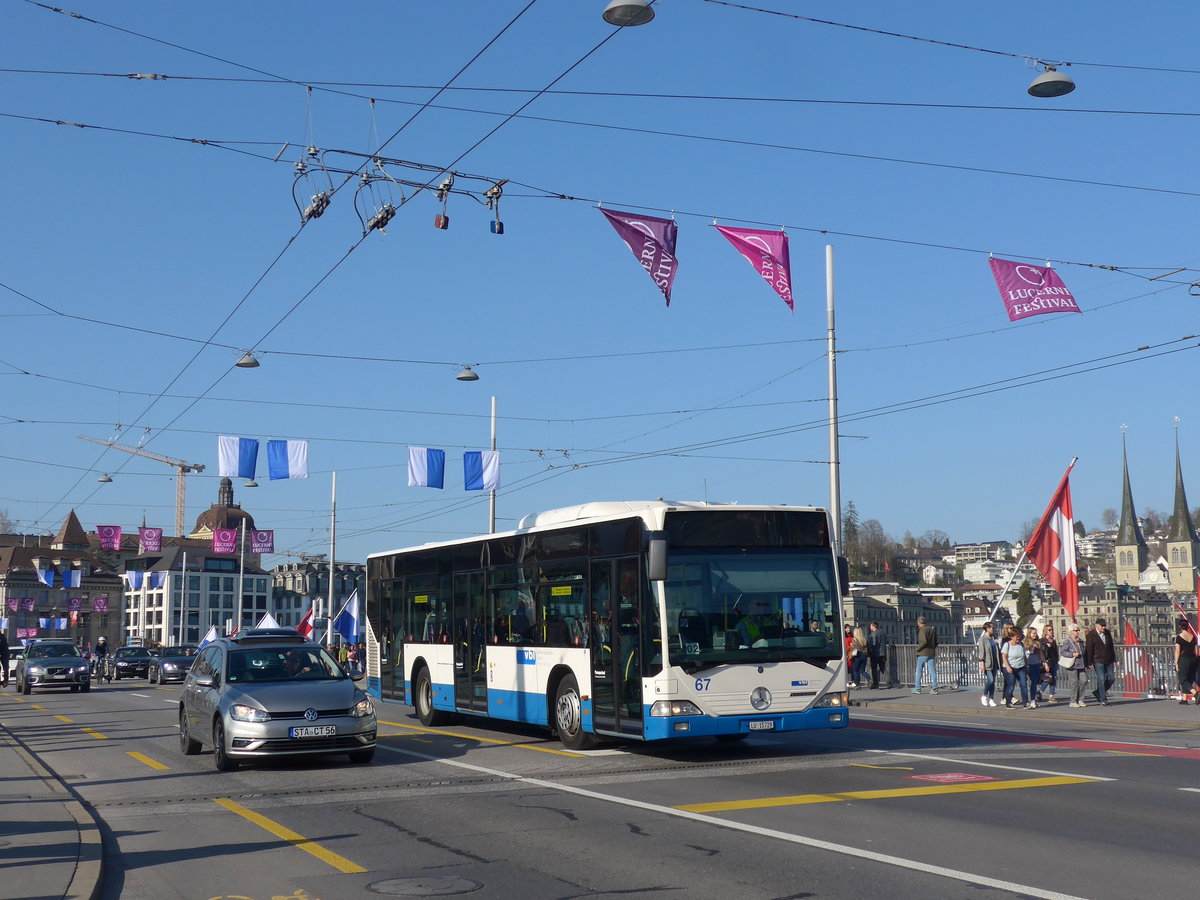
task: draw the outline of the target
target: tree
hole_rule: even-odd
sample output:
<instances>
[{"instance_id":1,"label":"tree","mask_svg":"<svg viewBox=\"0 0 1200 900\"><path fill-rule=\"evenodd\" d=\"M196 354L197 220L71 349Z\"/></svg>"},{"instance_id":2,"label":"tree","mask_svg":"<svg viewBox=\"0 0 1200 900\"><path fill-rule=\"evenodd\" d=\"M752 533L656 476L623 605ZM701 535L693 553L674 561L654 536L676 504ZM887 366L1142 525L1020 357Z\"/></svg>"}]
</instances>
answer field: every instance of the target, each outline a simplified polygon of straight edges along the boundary
<instances>
[{"instance_id":1,"label":"tree","mask_svg":"<svg viewBox=\"0 0 1200 900\"><path fill-rule=\"evenodd\" d=\"M845 506L842 515L842 529L843 543L847 545L857 541L860 527L859 515L853 500L848 500Z\"/></svg>"},{"instance_id":2,"label":"tree","mask_svg":"<svg viewBox=\"0 0 1200 900\"><path fill-rule=\"evenodd\" d=\"M1147 536L1158 534L1164 530L1167 519L1164 515L1157 510L1152 508L1146 508L1143 512L1141 517L1143 525L1143 531Z\"/></svg>"},{"instance_id":3,"label":"tree","mask_svg":"<svg viewBox=\"0 0 1200 900\"><path fill-rule=\"evenodd\" d=\"M15 533L14 524L9 517L7 508L4 510L0 510L0 533Z\"/></svg>"},{"instance_id":4,"label":"tree","mask_svg":"<svg viewBox=\"0 0 1200 900\"><path fill-rule=\"evenodd\" d=\"M1032 599L1032 591L1028 581L1023 581L1020 586L1017 592L1017 602L1016 606L1017 618L1017 622L1023 624L1031 620L1034 614L1034 609Z\"/></svg>"},{"instance_id":5,"label":"tree","mask_svg":"<svg viewBox=\"0 0 1200 900\"><path fill-rule=\"evenodd\" d=\"M1084 537L1087 533L1085 526L1080 520L1074 520L1074 530L1077 537Z\"/></svg>"},{"instance_id":6,"label":"tree","mask_svg":"<svg viewBox=\"0 0 1200 900\"><path fill-rule=\"evenodd\" d=\"M1101 514L1101 520L1103 525L1106 530L1110 530L1116 527L1119 522L1119 516L1116 509L1110 507L1103 510Z\"/></svg>"},{"instance_id":7,"label":"tree","mask_svg":"<svg viewBox=\"0 0 1200 900\"><path fill-rule=\"evenodd\" d=\"M912 535L911 531L906 530L902 541L905 552L912 553L918 548L918 544L916 538Z\"/></svg>"},{"instance_id":8,"label":"tree","mask_svg":"<svg viewBox=\"0 0 1200 900\"><path fill-rule=\"evenodd\" d=\"M1031 519L1023 522L1019 532L1021 544L1027 544L1034 531L1039 523L1039 519Z\"/></svg>"},{"instance_id":9,"label":"tree","mask_svg":"<svg viewBox=\"0 0 1200 900\"><path fill-rule=\"evenodd\" d=\"M943 531L936 529L931 529L923 533L918 540L921 547L928 548L935 551L943 552L947 552L952 548L953 543L949 535Z\"/></svg>"}]
</instances>

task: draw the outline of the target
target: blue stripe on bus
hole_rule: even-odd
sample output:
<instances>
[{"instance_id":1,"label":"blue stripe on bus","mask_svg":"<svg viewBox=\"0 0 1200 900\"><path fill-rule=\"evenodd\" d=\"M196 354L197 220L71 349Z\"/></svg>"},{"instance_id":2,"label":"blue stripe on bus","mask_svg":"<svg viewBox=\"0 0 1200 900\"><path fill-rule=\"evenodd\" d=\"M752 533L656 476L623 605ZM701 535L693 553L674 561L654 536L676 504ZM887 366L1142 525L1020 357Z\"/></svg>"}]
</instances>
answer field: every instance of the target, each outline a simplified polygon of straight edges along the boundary
<instances>
[{"instance_id":1,"label":"blue stripe on bus","mask_svg":"<svg viewBox=\"0 0 1200 900\"><path fill-rule=\"evenodd\" d=\"M646 740L699 736L711 736L731 734L787 732L801 730L843 728L848 725L848 711L844 708L823 707L802 712L767 715L714 717L710 716L666 717L650 717L648 706L645 710L644 735ZM750 729L750 722L773 721L773 729L760 731ZM687 723L687 731L677 731L674 723Z\"/></svg>"},{"instance_id":2,"label":"blue stripe on bus","mask_svg":"<svg viewBox=\"0 0 1200 900\"><path fill-rule=\"evenodd\" d=\"M546 698L543 694L531 692L521 692L489 688L487 693L488 715L494 718L540 725L549 725Z\"/></svg>"}]
</instances>

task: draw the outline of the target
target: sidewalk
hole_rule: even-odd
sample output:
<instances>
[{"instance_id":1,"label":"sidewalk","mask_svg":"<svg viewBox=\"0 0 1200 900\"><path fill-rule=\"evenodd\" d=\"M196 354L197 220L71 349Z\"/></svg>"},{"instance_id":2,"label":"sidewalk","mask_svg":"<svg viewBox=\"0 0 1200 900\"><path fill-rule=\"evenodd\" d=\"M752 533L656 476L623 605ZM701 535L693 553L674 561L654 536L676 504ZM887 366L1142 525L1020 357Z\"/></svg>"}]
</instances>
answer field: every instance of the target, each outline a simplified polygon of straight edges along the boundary
<instances>
[{"instance_id":1,"label":"sidewalk","mask_svg":"<svg viewBox=\"0 0 1200 900\"><path fill-rule=\"evenodd\" d=\"M856 708L863 711L932 712L953 712L977 716L980 720L1011 728L1031 718L1061 721L1170 727L1200 728L1200 705L1181 705L1177 699L1149 699L1142 697L1128 697L1109 692L1110 706L1100 706L1088 693L1085 698L1086 708L1071 708L1067 701L1061 699L1055 704L1039 703L1036 710L1006 710L1003 705L1002 689L996 692L997 708L983 707L980 703L981 692L977 689L944 688L935 696L927 686L919 696L909 687L873 689L867 688L850 689L851 719Z\"/></svg>"},{"instance_id":2,"label":"sidewalk","mask_svg":"<svg viewBox=\"0 0 1200 900\"><path fill-rule=\"evenodd\" d=\"M102 845L99 827L91 815L54 774L41 765L6 729L0 726L0 866L6 872L4 896L14 898L63 898L67 900L94 900L100 893L102 869Z\"/></svg>"}]
</instances>

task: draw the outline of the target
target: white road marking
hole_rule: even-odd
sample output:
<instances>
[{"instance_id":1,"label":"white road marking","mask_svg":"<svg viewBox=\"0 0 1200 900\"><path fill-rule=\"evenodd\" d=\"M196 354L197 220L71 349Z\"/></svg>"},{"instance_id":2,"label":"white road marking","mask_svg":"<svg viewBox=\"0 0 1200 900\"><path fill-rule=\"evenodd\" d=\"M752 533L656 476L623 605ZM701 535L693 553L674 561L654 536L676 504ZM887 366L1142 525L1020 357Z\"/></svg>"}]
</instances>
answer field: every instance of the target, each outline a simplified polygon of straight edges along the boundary
<instances>
[{"instance_id":1,"label":"white road marking","mask_svg":"<svg viewBox=\"0 0 1200 900\"><path fill-rule=\"evenodd\" d=\"M1178 790L1190 792L1195 792L1200 793L1200 788L1195 788L1186 787L1182 788L1178 788Z\"/></svg>"},{"instance_id":2,"label":"white road marking","mask_svg":"<svg viewBox=\"0 0 1200 900\"><path fill-rule=\"evenodd\" d=\"M1076 896L1001 880L913 860L874 852L855 847L711 816L626 798L604 794L565 784L560 784L449 759L443 759L414 751L380 745L382 750L502 778L521 783L719 827L776 839L809 847L960 881L975 886L985 886L1043 900L1085 900Z\"/></svg>"},{"instance_id":3,"label":"white road marking","mask_svg":"<svg viewBox=\"0 0 1200 900\"><path fill-rule=\"evenodd\" d=\"M148 698L150 696L148 695L134 692L129 695L132 696L144 698Z\"/></svg>"},{"instance_id":4,"label":"white road marking","mask_svg":"<svg viewBox=\"0 0 1200 900\"><path fill-rule=\"evenodd\" d=\"M951 763L964 766L971 766L1062 777L1081 778L1099 782L1109 782L1118 780L1098 776L1064 772L983 762L975 760L961 759L899 751L893 751L865 748L865 752L887 755L891 755L933 761Z\"/></svg>"}]
</instances>

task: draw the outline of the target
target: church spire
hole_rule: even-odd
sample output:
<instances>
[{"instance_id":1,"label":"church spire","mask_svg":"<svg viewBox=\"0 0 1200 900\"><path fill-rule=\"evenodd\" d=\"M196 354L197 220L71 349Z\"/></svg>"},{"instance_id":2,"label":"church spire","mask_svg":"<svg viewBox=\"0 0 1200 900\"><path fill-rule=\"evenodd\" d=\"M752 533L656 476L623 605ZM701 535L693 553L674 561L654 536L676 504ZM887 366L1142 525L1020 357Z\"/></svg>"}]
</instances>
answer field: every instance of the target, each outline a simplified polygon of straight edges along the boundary
<instances>
[{"instance_id":1,"label":"church spire","mask_svg":"<svg viewBox=\"0 0 1200 900\"><path fill-rule=\"evenodd\" d=\"M1136 515L1129 476L1126 450L1123 436L1123 481L1122 504L1116 544L1120 546L1134 546L1145 547L1145 539Z\"/></svg>"},{"instance_id":2,"label":"church spire","mask_svg":"<svg viewBox=\"0 0 1200 900\"><path fill-rule=\"evenodd\" d=\"M1176 461L1174 506L1169 525L1167 541L1172 542L1193 542L1200 541L1188 505L1183 481L1178 438L1178 426L1176 426Z\"/></svg>"}]
</instances>

